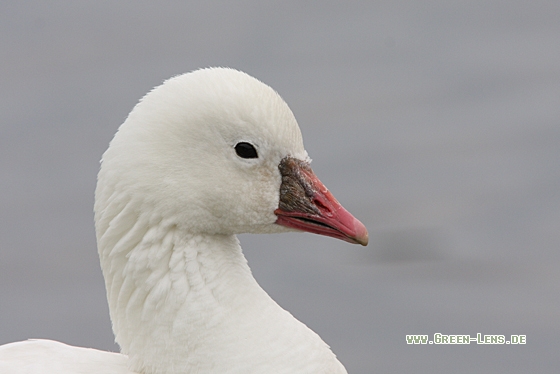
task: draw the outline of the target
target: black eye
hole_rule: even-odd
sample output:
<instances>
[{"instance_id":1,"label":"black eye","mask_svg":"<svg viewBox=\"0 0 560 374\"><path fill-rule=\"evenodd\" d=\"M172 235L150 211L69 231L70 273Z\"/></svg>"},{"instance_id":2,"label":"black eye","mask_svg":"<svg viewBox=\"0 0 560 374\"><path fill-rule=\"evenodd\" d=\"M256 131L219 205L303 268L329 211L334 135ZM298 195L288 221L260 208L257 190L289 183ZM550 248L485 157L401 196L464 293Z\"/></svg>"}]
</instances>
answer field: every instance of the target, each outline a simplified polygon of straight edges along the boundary
<instances>
[{"instance_id":1,"label":"black eye","mask_svg":"<svg viewBox=\"0 0 560 374\"><path fill-rule=\"evenodd\" d=\"M256 150L252 144L245 142L240 142L235 146L235 150L236 152L239 157L247 159L252 158L258 158L258 155Z\"/></svg>"}]
</instances>

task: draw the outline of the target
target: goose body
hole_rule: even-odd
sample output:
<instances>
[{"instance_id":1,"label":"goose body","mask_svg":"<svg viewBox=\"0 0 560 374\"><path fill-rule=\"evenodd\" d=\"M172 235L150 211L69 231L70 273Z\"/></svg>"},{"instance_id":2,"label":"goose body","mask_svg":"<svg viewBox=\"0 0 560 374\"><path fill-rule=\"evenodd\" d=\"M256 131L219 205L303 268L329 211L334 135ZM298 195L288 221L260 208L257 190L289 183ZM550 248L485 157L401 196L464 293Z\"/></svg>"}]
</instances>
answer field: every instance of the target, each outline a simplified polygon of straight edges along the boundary
<instances>
[{"instance_id":1,"label":"goose body","mask_svg":"<svg viewBox=\"0 0 560 374\"><path fill-rule=\"evenodd\" d=\"M242 233L266 233L300 230L335 237L352 243L367 244L367 232L364 226L342 207L312 172L297 123L289 108L276 92L256 79L234 69L208 68L174 77L150 92L138 103L121 126L103 157L95 198L95 218L99 255L105 280L113 329L122 354L68 346L54 341L32 340L0 346L0 374L136 373L153 374L194 373L347 373L344 368L320 337L275 303L253 278L235 234Z\"/></svg>"}]
</instances>

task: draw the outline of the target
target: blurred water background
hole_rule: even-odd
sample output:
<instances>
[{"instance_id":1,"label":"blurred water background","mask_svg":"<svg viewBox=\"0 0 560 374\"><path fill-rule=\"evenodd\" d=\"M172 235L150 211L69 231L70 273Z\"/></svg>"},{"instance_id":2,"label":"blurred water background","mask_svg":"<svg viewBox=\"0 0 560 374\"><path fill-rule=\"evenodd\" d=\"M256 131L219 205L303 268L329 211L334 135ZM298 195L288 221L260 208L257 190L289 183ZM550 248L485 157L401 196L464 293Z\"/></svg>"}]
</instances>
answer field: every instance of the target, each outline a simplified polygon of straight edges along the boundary
<instances>
[{"instance_id":1,"label":"blurred water background","mask_svg":"<svg viewBox=\"0 0 560 374\"><path fill-rule=\"evenodd\" d=\"M241 235L241 241L256 278L275 300L322 336L351 373L440 372L469 373L556 373L560 362L560 1L408 1L334 2L266 1L156 2L130 1L6 1L0 5L0 344L31 338L49 338L76 345L115 351L94 235L92 205L99 160L115 131L141 96L168 77L201 67L228 66L243 70L275 88L287 101L298 119L315 172L347 209L361 219L371 232L367 249L304 233L264 236ZM526 334L527 345L406 345L405 334Z\"/></svg>"}]
</instances>

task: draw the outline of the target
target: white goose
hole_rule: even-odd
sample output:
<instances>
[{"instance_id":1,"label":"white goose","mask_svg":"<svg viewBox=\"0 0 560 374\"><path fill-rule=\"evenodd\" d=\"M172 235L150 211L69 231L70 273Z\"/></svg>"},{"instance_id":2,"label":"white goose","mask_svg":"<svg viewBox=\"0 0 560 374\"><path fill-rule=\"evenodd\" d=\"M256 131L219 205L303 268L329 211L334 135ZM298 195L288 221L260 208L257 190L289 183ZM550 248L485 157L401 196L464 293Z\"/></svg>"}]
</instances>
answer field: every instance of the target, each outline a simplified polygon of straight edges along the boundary
<instances>
[{"instance_id":1,"label":"white goose","mask_svg":"<svg viewBox=\"0 0 560 374\"><path fill-rule=\"evenodd\" d=\"M136 373L155 374L188 373L347 373L344 368L320 337L275 303L253 278L235 234L280 232L295 229L329 236L364 245L369 241L366 228L342 207L312 172L297 122L287 105L274 90L242 72L224 68L209 68L174 77L150 92L137 104L116 134L103 158L95 196L95 220L99 254L105 280L113 329L123 354L69 346L49 340L32 340L0 346L0 374Z\"/></svg>"}]
</instances>

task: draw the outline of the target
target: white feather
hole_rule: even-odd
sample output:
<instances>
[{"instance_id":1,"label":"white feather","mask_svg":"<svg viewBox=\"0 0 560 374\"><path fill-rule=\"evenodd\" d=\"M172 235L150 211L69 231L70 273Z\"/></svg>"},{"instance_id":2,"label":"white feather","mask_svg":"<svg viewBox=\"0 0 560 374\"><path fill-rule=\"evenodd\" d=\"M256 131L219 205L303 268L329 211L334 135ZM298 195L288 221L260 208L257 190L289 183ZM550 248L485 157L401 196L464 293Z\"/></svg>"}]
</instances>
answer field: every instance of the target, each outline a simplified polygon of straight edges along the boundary
<instances>
[{"instance_id":1,"label":"white feather","mask_svg":"<svg viewBox=\"0 0 560 374\"><path fill-rule=\"evenodd\" d=\"M67 346L61 343L39 340L15 343L0 347L0 370L1 374L38 373L144 373L342 373L346 372L325 343L313 332L276 304L254 280L235 235L244 232L267 233L287 230L275 224L281 179L277 164L287 155L307 161L300 131L292 112L275 91L252 77L231 69L216 68L202 70L172 78L146 95L134 109L118 131L104 155L96 192L95 215L99 254L105 279L113 329L123 354L117 354ZM240 141L251 142L260 156L255 159L242 159L235 154L234 147Z\"/></svg>"}]
</instances>

